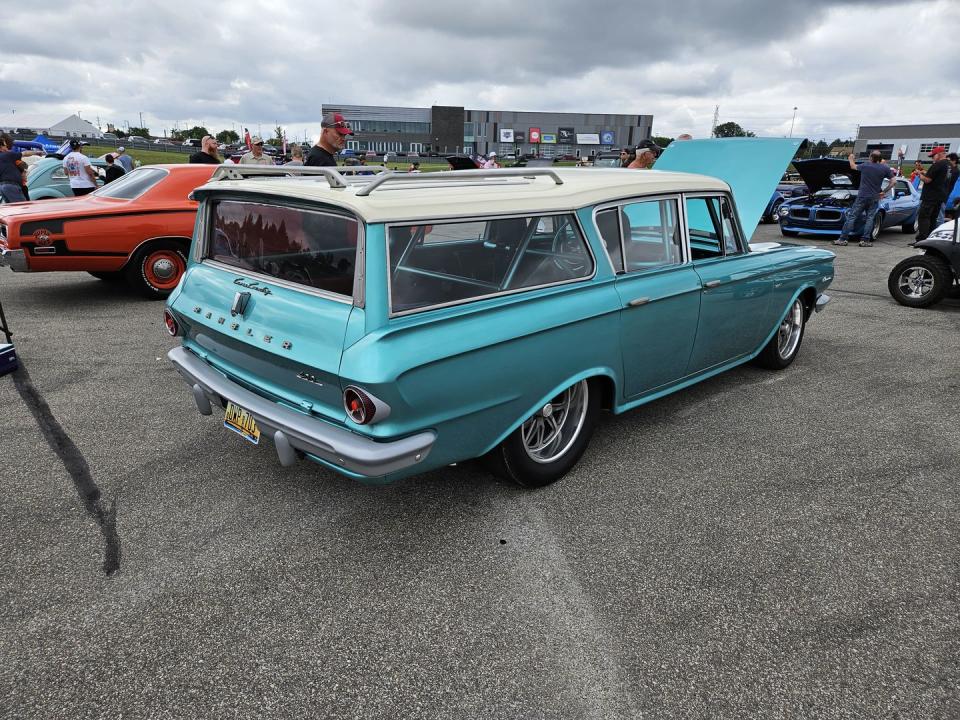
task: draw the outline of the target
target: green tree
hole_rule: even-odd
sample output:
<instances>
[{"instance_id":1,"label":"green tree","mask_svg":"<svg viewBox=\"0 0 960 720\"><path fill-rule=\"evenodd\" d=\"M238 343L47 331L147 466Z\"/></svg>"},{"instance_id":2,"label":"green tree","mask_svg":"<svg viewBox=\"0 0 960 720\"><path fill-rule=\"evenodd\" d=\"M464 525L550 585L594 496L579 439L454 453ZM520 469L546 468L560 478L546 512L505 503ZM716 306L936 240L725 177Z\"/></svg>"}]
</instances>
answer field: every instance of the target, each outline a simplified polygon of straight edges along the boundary
<instances>
[{"instance_id":1,"label":"green tree","mask_svg":"<svg viewBox=\"0 0 960 720\"><path fill-rule=\"evenodd\" d=\"M714 137L722 138L727 137L755 137L754 133L746 130L736 123L731 121L717 125L714 130Z\"/></svg>"},{"instance_id":2,"label":"green tree","mask_svg":"<svg viewBox=\"0 0 960 720\"><path fill-rule=\"evenodd\" d=\"M145 138L149 138L149 132L147 128L135 127L131 126L128 131L128 135L133 136L140 136Z\"/></svg>"},{"instance_id":3,"label":"green tree","mask_svg":"<svg viewBox=\"0 0 960 720\"><path fill-rule=\"evenodd\" d=\"M216 140L220 143L228 144L239 142L239 135L233 130L224 130L216 134Z\"/></svg>"},{"instance_id":4,"label":"green tree","mask_svg":"<svg viewBox=\"0 0 960 720\"><path fill-rule=\"evenodd\" d=\"M273 146L279 147L282 146L284 134L284 132L281 126L276 126L275 131L275 136L266 141L267 143Z\"/></svg>"},{"instance_id":5,"label":"green tree","mask_svg":"<svg viewBox=\"0 0 960 720\"><path fill-rule=\"evenodd\" d=\"M661 147L665 147L671 143L675 139L670 137L660 136L652 136L651 140Z\"/></svg>"}]
</instances>

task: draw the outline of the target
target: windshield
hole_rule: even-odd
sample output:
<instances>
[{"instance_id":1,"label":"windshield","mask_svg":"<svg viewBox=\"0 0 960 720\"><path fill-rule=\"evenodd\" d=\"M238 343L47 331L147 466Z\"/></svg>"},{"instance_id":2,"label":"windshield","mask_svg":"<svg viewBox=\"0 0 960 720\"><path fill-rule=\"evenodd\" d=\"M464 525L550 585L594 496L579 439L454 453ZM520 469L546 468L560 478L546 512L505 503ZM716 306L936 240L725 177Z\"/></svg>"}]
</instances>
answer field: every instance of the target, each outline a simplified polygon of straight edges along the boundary
<instances>
[{"instance_id":1,"label":"windshield","mask_svg":"<svg viewBox=\"0 0 960 720\"><path fill-rule=\"evenodd\" d=\"M122 176L111 183L105 185L93 193L100 197L108 197L122 199L133 199L140 196L167 176L167 171L157 168L139 168Z\"/></svg>"}]
</instances>

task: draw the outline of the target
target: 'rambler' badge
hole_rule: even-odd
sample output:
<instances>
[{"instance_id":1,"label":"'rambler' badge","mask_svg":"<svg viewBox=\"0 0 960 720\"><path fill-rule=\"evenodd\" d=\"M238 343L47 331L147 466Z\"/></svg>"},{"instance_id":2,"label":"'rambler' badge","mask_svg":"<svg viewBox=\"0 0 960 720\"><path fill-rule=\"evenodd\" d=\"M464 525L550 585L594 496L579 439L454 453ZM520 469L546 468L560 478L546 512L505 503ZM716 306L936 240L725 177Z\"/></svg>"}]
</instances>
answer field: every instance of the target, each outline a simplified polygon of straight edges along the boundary
<instances>
[{"instance_id":1,"label":"'rambler' badge","mask_svg":"<svg viewBox=\"0 0 960 720\"><path fill-rule=\"evenodd\" d=\"M261 293L266 296L273 294L269 288L260 286L255 281L249 282L241 278L234 279L234 284L247 288L253 291Z\"/></svg>"},{"instance_id":2,"label":"'rambler' badge","mask_svg":"<svg viewBox=\"0 0 960 720\"><path fill-rule=\"evenodd\" d=\"M31 234L35 240L37 245L42 246L46 246L51 244L51 231L45 228L39 228Z\"/></svg>"}]
</instances>

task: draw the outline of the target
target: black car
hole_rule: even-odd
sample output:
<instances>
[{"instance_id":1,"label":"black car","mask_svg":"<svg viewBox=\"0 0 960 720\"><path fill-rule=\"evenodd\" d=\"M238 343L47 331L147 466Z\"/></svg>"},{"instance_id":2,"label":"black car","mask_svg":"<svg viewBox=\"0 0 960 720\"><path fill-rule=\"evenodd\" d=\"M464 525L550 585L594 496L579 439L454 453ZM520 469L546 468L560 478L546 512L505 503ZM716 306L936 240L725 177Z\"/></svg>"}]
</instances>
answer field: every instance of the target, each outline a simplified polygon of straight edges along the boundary
<instances>
[{"instance_id":1,"label":"black car","mask_svg":"<svg viewBox=\"0 0 960 720\"><path fill-rule=\"evenodd\" d=\"M958 221L954 220L939 227L925 239L914 243L924 253L906 258L895 266L888 277L888 291L897 302L908 307L923 308L936 304L946 296L960 294L960 238L958 234Z\"/></svg>"}]
</instances>

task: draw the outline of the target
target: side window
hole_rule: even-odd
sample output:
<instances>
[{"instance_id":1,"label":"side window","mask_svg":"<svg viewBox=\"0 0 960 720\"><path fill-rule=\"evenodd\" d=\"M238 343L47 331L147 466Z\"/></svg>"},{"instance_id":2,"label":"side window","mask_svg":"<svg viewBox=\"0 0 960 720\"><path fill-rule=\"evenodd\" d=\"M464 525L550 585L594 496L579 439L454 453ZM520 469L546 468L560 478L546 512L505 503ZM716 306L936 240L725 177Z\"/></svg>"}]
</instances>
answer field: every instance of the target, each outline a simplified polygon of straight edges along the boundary
<instances>
[{"instance_id":1,"label":"side window","mask_svg":"<svg viewBox=\"0 0 960 720\"><path fill-rule=\"evenodd\" d=\"M593 262L573 214L506 218L477 222L390 226L389 238L391 310L396 313L459 302L520 289L559 283L590 276L593 271Z\"/></svg>"},{"instance_id":2,"label":"side window","mask_svg":"<svg viewBox=\"0 0 960 720\"><path fill-rule=\"evenodd\" d=\"M68 178L65 171L62 166L57 167L51 175L51 179L58 180L64 180Z\"/></svg>"},{"instance_id":3,"label":"side window","mask_svg":"<svg viewBox=\"0 0 960 720\"><path fill-rule=\"evenodd\" d=\"M612 208L597 213L596 221L598 229L603 240L614 269L616 273L623 272L624 268L621 249L621 241L620 228L617 208Z\"/></svg>"},{"instance_id":4,"label":"side window","mask_svg":"<svg viewBox=\"0 0 960 720\"><path fill-rule=\"evenodd\" d=\"M681 241L679 229L677 203L675 199L631 203L621 207L621 219L624 241L624 260L627 272L649 269L682 262Z\"/></svg>"},{"instance_id":5,"label":"side window","mask_svg":"<svg viewBox=\"0 0 960 720\"><path fill-rule=\"evenodd\" d=\"M687 219L693 260L702 260L714 258L724 255L733 255L742 253L743 243L739 242L737 227L734 219L732 206L726 197L713 196L702 198L686 198Z\"/></svg>"},{"instance_id":6,"label":"side window","mask_svg":"<svg viewBox=\"0 0 960 720\"><path fill-rule=\"evenodd\" d=\"M909 195L909 182L902 180L896 180L895 195Z\"/></svg>"}]
</instances>

